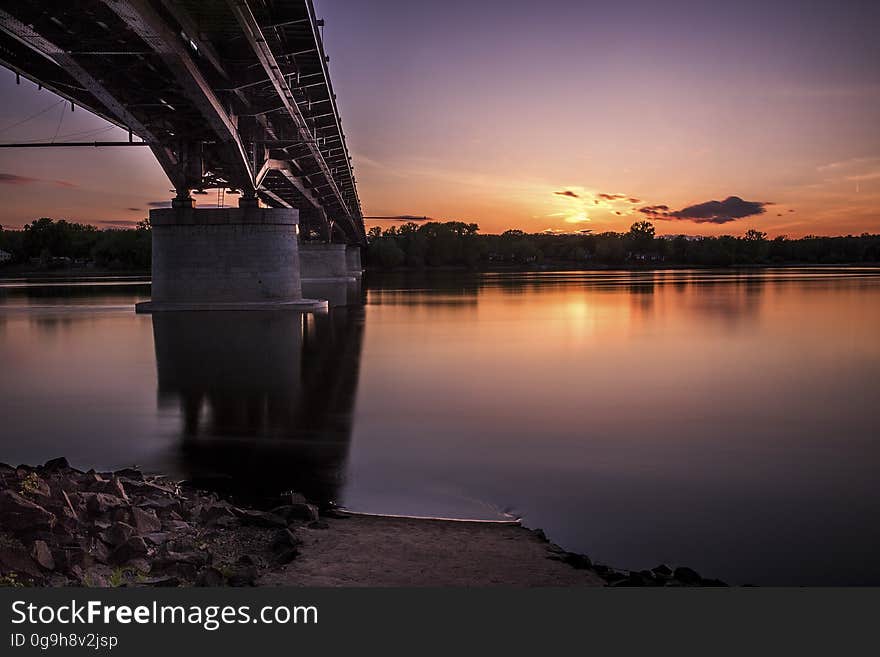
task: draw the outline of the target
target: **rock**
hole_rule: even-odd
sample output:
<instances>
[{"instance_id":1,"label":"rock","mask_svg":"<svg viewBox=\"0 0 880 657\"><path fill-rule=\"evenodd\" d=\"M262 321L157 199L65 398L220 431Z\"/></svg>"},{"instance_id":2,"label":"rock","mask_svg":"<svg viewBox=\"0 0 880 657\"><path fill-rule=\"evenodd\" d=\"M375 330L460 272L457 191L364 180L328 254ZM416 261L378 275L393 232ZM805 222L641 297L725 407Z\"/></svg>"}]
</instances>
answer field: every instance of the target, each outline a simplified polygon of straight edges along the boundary
<instances>
[{"instance_id":1,"label":"rock","mask_svg":"<svg viewBox=\"0 0 880 657\"><path fill-rule=\"evenodd\" d=\"M699 584L702 579L698 573L692 569L687 567L677 567L673 573L673 578L685 584L692 585Z\"/></svg>"},{"instance_id":2,"label":"rock","mask_svg":"<svg viewBox=\"0 0 880 657\"><path fill-rule=\"evenodd\" d=\"M233 507L227 503L215 503L202 507L199 512L198 517L203 523L210 524L216 522L222 518L234 517Z\"/></svg>"},{"instance_id":3,"label":"rock","mask_svg":"<svg viewBox=\"0 0 880 657\"><path fill-rule=\"evenodd\" d=\"M124 507L126 503L124 500L117 496L104 493L93 493L89 492L80 494L85 499L87 511L93 516L98 516L113 510Z\"/></svg>"},{"instance_id":4,"label":"rock","mask_svg":"<svg viewBox=\"0 0 880 657\"><path fill-rule=\"evenodd\" d=\"M203 552L196 551L186 552L181 552L167 551L166 554L157 561L157 565L161 567L170 567L168 566L183 564L200 568L206 565L209 560L209 555Z\"/></svg>"},{"instance_id":5,"label":"rock","mask_svg":"<svg viewBox=\"0 0 880 657\"><path fill-rule=\"evenodd\" d=\"M240 522L238 518L234 516L223 516L218 518L212 523L214 527L227 529L233 527L237 526Z\"/></svg>"},{"instance_id":6,"label":"rock","mask_svg":"<svg viewBox=\"0 0 880 657\"><path fill-rule=\"evenodd\" d=\"M728 584L720 580L716 579L703 579L700 584L701 586L706 587L728 587Z\"/></svg>"},{"instance_id":7,"label":"rock","mask_svg":"<svg viewBox=\"0 0 880 657\"><path fill-rule=\"evenodd\" d=\"M208 567L200 571L195 581L195 586L200 587L218 587L224 585L224 576L220 571L212 567Z\"/></svg>"},{"instance_id":8,"label":"rock","mask_svg":"<svg viewBox=\"0 0 880 657\"><path fill-rule=\"evenodd\" d=\"M593 565L591 560L588 556L574 553L566 553L562 558L563 561L576 569L591 569Z\"/></svg>"},{"instance_id":9,"label":"rock","mask_svg":"<svg viewBox=\"0 0 880 657\"><path fill-rule=\"evenodd\" d=\"M36 531L49 531L55 526L56 516L37 504L8 489L0 492L0 526L6 531L18 534L28 533Z\"/></svg>"},{"instance_id":10,"label":"rock","mask_svg":"<svg viewBox=\"0 0 880 657\"><path fill-rule=\"evenodd\" d=\"M318 507L307 503L297 503L295 504L283 505L272 510L272 512L283 517L289 522L293 520L301 520L307 522L317 521L319 517Z\"/></svg>"},{"instance_id":11,"label":"rock","mask_svg":"<svg viewBox=\"0 0 880 657\"><path fill-rule=\"evenodd\" d=\"M55 561L51 551L46 541L42 540L35 540L31 555L34 561L43 568L50 571L55 569Z\"/></svg>"},{"instance_id":12,"label":"rock","mask_svg":"<svg viewBox=\"0 0 880 657\"><path fill-rule=\"evenodd\" d=\"M240 509L236 508L236 512L242 524L248 526L266 527L271 528L275 527L282 528L286 528L288 522L285 518L274 513L247 509Z\"/></svg>"},{"instance_id":13,"label":"rock","mask_svg":"<svg viewBox=\"0 0 880 657\"><path fill-rule=\"evenodd\" d=\"M163 577L144 578L138 580L137 583L139 586L154 587L178 587L182 585L180 579L174 576L165 576Z\"/></svg>"},{"instance_id":14,"label":"rock","mask_svg":"<svg viewBox=\"0 0 880 657\"><path fill-rule=\"evenodd\" d=\"M667 578L671 576L673 571L670 567L664 564L661 564L651 570L654 574L656 576Z\"/></svg>"},{"instance_id":15,"label":"rock","mask_svg":"<svg viewBox=\"0 0 880 657\"><path fill-rule=\"evenodd\" d=\"M114 548L124 543L137 533L136 529L126 523L118 522L113 524L99 535L101 539L110 546Z\"/></svg>"},{"instance_id":16,"label":"rock","mask_svg":"<svg viewBox=\"0 0 880 657\"><path fill-rule=\"evenodd\" d=\"M544 542L548 542L548 540L545 533L542 529L538 528L531 530L533 534L534 535L540 540Z\"/></svg>"},{"instance_id":17,"label":"rock","mask_svg":"<svg viewBox=\"0 0 880 657\"><path fill-rule=\"evenodd\" d=\"M42 467L43 470L49 472L55 472L69 470L71 469L68 460L64 456L47 461Z\"/></svg>"},{"instance_id":18,"label":"rock","mask_svg":"<svg viewBox=\"0 0 880 657\"><path fill-rule=\"evenodd\" d=\"M243 587L254 586L258 576L258 572L256 566L244 565L235 568L228 578L228 582L229 586L238 587Z\"/></svg>"},{"instance_id":19,"label":"rock","mask_svg":"<svg viewBox=\"0 0 880 657\"><path fill-rule=\"evenodd\" d=\"M119 497L126 502L129 502L129 498L121 481L118 477L114 476L101 486L101 492Z\"/></svg>"},{"instance_id":20,"label":"rock","mask_svg":"<svg viewBox=\"0 0 880 657\"><path fill-rule=\"evenodd\" d=\"M124 468L114 472L113 474L121 479L128 479L137 482L143 482L144 478L143 474L138 470L131 468Z\"/></svg>"},{"instance_id":21,"label":"rock","mask_svg":"<svg viewBox=\"0 0 880 657\"><path fill-rule=\"evenodd\" d=\"M132 507L131 511L134 524L137 529L138 533L145 534L157 532L161 529L161 522L154 511L147 509L143 509L136 507Z\"/></svg>"},{"instance_id":22,"label":"rock","mask_svg":"<svg viewBox=\"0 0 880 657\"><path fill-rule=\"evenodd\" d=\"M143 536L144 540L156 546L162 545L164 543L170 538L170 534L166 532L153 532Z\"/></svg>"},{"instance_id":23,"label":"rock","mask_svg":"<svg viewBox=\"0 0 880 657\"><path fill-rule=\"evenodd\" d=\"M288 529L280 529L273 534L272 549L278 552L285 550L291 547L297 547L302 544L302 541L292 532Z\"/></svg>"},{"instance_id":24,"label":"rock","mask_svg":"<svg viewBox=\"0 0 880 657\"><path fill-rule=\"evenodd\" d=\"M42 575L41 571L37 564L25 550L23 547L12 544L4 544L0 546L0 574L16 573L30 578L41 579Z\"/></svg>"},{"instance_id":25,"label":"rock","mask_svg":"<svg viewBox=\"0 0 880 657\"><path fill-rule=\"evenodd\" d=\"M308 528L313 529L324 530L329 529L330 525L324 521L315 521L308 524Z\"/></svg>"},{"instance_id":26,"label":"rock","mask_svg":"<svg viewBox=\"0 0 880 657\"><path fill-rule=\"evenodd\" d=\"M118 546L110 555L110 562L117 564L123 564L133 559L144 556L148 554L148 549L143 539L138 536L133 536L124 543Z\"/></svg>"},{"instance_id":27,"label":"rock","mask_svg":"<svg viewBox=\"0 0 880 657\"><path fill-rule=\"evenodd\" d=\"M166 550L173 552L189 552L197 549L195 541L189 538L183 537L179 537L171 540L166 544Z\"/></svg>"},{"instance_id":28,"label":"rock","mask_svg":"<svg viewBox=\"0 0 880 657\"><path fill-rule=\"evenodd\" d=\"M284 547L276 552L276 558L279 564L287 564L291 562L299 556L299 550L295 547Z\"/></svg>"}]
</instances>

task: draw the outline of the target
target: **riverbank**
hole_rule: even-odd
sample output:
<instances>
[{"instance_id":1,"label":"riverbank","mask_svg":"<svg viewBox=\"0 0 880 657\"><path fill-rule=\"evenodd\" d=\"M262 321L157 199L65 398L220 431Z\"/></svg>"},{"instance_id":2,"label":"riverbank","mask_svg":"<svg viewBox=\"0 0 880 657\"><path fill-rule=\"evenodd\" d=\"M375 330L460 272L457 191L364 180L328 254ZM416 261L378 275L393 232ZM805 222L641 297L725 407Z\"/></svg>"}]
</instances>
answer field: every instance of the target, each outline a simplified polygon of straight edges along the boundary
<instances>
[{"instance_id":1,"label":"riverbank","mask_svg":"<svg viewBox=\"0 0 880 657\"><path fill-rule=\"evenodd\" d=\"M102 473L73 469L63 457L37 467L0 465L0 584L10 586L423 586L723 586L718 580L705 580L689 568L660 566L650 571L632 572L592 563L587 556L570 553L549 541L540 530L528 530L516 522L483 522L406 518L352 514L333 508L320 509L294 492L269 511L231 502L213 493L130 469Z\"/></svg>"}]
</instances>

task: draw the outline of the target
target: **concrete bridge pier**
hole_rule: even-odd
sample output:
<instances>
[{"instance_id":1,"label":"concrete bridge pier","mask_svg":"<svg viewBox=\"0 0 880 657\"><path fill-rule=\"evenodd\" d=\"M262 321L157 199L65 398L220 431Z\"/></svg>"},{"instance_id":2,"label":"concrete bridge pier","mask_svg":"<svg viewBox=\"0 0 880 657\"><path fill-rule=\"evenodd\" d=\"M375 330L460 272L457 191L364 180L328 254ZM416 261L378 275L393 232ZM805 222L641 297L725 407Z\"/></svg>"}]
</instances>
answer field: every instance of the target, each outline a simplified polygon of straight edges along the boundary
<instances>
[{"instance_id":1,"label":"concrete bridge pier","mask_svg":"<svg viewBox=\"0 0 880 657\"><path fill-rule=\"evenodd\" d=\"M361 256L361 247L356 245L348 245L346 249L346 257L347 267L349 274L358 277L362 277L363 271Z\"/></svg>"},{"instance_id":2,"label":"concrete bridge pier","mask_svg":"<svg viewBox=\"0 0 880 657\"><path fill-rule=\"evenodd\" d=\"M350 272L347 257L347 246L343 244L314 242L300 242L299 249L302 280L313 281L331 281L350 280L356 277Z\"/></svg>"},{"instance_id":3,"label":"concrete bridge pier","mask_svg":"<svg viewBox=\"0 0 880 657\"><path fill-rule=\"evenodd\" d=\"M174 199L173 208L152 210L150 216L152 227L152 300L137 305L137 312L232 310L289 310L306 311L327 309L327 301L302 298L297 209L262 209L244 198L240 208L214 208L196 209L191 199Z\"/></svg>"}]
</instances>

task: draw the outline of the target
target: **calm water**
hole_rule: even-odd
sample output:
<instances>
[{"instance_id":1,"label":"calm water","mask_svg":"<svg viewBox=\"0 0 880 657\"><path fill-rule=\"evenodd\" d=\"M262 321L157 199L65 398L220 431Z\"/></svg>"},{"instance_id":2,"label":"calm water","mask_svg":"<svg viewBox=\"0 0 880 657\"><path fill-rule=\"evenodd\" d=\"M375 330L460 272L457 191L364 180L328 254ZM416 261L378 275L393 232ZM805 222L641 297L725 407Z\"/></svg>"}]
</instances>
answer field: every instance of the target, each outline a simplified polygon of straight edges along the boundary
<instances>
[{"instance_id":1,"label":"calm water","mask_svg":"<svg viewBox=\"0 0 880 657\"><path fill-rule=\"evenodd\" d=\"M137 316L131 306L149 296L149 285L128 280L47 284L0 281L0 461L35 463L63 454L80 467L112 468L130 465L190 478L231 492L270 496L291 488L363 511L492 519L513 513L567 547L620 567L651 567L661 562L684 564L737 584L880 584L880 492L876 478L880 468L880 269L859 269L788 269L734 273L688 272L499 274L370 279L366 290L345 286L309 291L332 299L336 307L321 315L224 313Z\"/></svg>"}]
</instances>

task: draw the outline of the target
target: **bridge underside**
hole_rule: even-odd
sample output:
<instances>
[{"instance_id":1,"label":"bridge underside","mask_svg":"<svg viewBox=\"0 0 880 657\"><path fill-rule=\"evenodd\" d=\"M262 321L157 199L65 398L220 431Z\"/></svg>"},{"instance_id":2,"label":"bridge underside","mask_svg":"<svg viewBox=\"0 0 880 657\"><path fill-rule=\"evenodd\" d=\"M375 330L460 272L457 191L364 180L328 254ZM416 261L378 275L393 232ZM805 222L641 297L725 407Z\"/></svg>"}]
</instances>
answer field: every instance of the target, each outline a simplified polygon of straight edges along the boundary
<instances>
[{"instance_id":1,"label":"bridge underside","mask_svg":"<svg viewBox=\"0 0 880 657\"><path fill-rule=\"evenodd\" d=\"M311 0L45 0L38 3L4 0L0 2L0 63L137 135L149 144L176 191L175 208L193 207L190 192L218 186L241 192L241 207L255 207L257 198L270 208L297 209L302 236L360 244L365 240L363 220L348 151L327 67L320 31Z\"/></svg>"}]
</instances>

